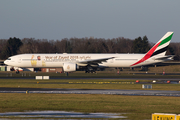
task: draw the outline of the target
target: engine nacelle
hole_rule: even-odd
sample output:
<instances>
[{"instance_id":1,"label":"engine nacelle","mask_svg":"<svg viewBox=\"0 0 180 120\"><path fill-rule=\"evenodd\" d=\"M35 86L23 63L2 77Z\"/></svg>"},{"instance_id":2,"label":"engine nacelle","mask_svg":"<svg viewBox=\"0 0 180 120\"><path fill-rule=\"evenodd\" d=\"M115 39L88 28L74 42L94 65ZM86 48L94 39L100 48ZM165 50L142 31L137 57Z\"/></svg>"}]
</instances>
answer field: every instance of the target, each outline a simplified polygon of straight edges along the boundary
<instances>
[{"instance_id":1,"label":"engine nacelle","mask_svg":"<svg viewBox=\"0 0 180 120\"><path fill-rule=\"evenodd\" d=\"M79 69L78 68L77 64L73 63L64 63L63 68L64 72L72 72L77 70L75 69Z\"/></svg>"}]
</instances>

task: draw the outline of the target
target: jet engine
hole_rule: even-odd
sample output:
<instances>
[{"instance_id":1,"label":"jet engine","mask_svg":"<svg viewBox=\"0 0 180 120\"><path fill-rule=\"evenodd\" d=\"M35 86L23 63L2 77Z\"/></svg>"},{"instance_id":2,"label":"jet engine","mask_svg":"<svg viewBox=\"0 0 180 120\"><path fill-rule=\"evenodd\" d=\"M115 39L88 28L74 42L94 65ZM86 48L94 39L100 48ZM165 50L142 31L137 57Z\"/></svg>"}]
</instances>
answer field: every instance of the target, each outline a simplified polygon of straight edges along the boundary
<instances>
[{"instance_id":1,"label":"jet engine","mask_svg":"<svg viewBox=\"0 0 180 120\"><path fill-rule=\"evenodd\" d=\"M77 64L73 63L64 63L63 68L64 72L71 72L76 71L76 68L77 70L79 66Z\"/></svg>"}]
</instances>

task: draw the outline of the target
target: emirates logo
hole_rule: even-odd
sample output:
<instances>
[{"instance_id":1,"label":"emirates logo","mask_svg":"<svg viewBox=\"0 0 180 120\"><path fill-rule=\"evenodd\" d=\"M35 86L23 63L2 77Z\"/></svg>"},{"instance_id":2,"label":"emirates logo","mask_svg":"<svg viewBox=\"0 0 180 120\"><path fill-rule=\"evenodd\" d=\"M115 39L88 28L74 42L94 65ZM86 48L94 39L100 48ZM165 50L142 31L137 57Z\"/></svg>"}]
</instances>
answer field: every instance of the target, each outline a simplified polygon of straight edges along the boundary
<instances>
[{"instance_id":1,"label":"emirates logo","mask_svg":"<svg viewBox=\"0 0 180 120\"><path fill-rule=\"evenodd\" d=\"M68 64L67 69L70 69L70 66Z\"/></svg>"}]
</instances>

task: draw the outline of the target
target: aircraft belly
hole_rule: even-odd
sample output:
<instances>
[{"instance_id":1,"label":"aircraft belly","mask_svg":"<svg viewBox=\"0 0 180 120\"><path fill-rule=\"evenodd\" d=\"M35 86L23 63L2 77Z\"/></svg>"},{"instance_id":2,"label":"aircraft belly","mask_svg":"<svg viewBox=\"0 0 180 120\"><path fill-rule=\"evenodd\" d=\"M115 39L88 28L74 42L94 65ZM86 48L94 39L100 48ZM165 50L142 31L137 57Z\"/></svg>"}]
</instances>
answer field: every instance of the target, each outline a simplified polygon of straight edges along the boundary
<instances>
[{"instance_id":1,"label":"aircraft belly","mask_svg":"<svg viewBox=\"0 0 180 120\"><path fill-rule=\"evenodd\" d=\"M55 68L59 67L63 67L63 63L61 62L46 62L46 65L43 67L57 67Z\"/></svg>"},{"instance_id":2,"label":"aircraft belly","mask_svg":"<svg viewBox=\"0 0 180 120\"><path fill-rule=\"evenodd\" d=\"M134 61L130 61L126 60L127 61L115 61L112 63L106 63L100 64L101 66L112 67L130 67L130 65L134 63Z\"/></svg>"},{"instance_id":3,"label":"aircraft belly","mask_svg":"<svg viewBox=\"0 0 180 120\"><path fill-rule=\"evenodd\" d=\"M30 61L23 62L16 64L18 65L13 65L16 66L22 67L26 68L27 67L32 68L36 68L40 67L38 68L47 67L63 67L63 63L61 62L48 62L40 61L32 60Z\"/></svg>"},{"instance_id":4,"label":"aircraft belly","mask_svg":"<svg viewBox=\"0 0 180 120\"><path fill-rule=\"evenodd\" d=\"M154 64L159 63L160 61L146 61L141 63L137 66L144 66ZM163 62L162 60L161 63L162 62Z\"/></svg>"}]
</instances>

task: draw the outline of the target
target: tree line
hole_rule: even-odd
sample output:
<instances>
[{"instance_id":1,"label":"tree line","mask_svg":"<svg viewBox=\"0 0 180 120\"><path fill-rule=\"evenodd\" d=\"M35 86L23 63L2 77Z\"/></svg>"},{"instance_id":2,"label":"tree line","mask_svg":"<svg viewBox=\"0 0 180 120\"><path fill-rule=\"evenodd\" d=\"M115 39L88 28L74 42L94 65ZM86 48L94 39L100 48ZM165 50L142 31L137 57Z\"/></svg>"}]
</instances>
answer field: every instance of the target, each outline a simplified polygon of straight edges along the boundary
<instances>
[{"instance_id":1,"label":"tree line","mask_svg":"<svg viewBox=\"0 0 180 120\"><path fill-rule=\"evenodd\" d=\"M53 40L41 39L29 38L25 38L21 40L19 38L13 37L15 38L4 39L0 39L0 59L4 60L13 55L27 53L145 53L154 45L153 43L149 43L148 39L145 35L143 38L139 37L134 39L134 40L126 38L120 37L111 39L97 38L89 37L91 38L65 38L61 40ZM169 50L168 48L167 54L172 55L176 55L175 59L178 60L180 59L180 43L170 43Z\"/></svg>"}]
</instances>

